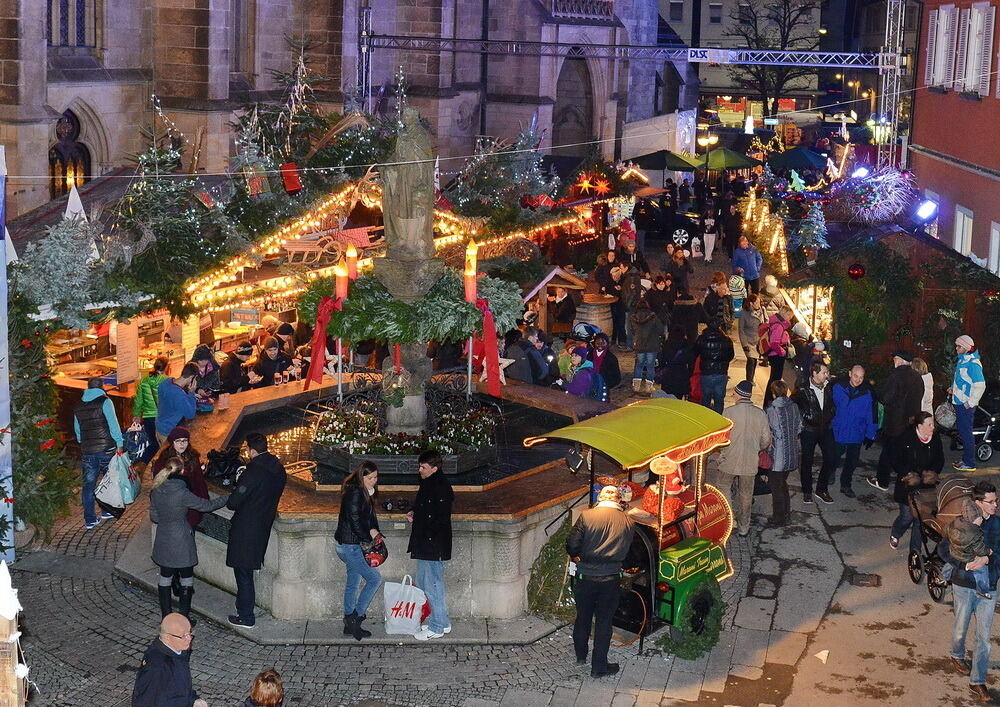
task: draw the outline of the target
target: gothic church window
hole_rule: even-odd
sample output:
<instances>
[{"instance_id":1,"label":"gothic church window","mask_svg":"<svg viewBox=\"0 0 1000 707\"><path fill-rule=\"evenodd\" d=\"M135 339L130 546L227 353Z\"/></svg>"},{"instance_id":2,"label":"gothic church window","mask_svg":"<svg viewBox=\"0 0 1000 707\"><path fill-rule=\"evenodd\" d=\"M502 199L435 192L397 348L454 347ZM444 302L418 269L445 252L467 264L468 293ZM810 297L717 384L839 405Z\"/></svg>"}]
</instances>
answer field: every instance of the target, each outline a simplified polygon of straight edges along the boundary
<instances>
[{"instance_id":1,"label":"gothic church window","mask_svg":"<svg viewBox=\"0 0 1000 707\"><path fill-rule=\"evenodd\" d=\"M47 42L50 47L94 47L97 43L97 0L47 0L46 27Z\"/></svg>"},{"instance_id":2,"label":"gothic church window","mask_svg":"<svg viewBox=\"0 0 1000 707\"><path fill-rule=\"evenodd\" d=\"M78 141L80 134L80 123L75 114L67 110L59 119L56 125L57 142L49 149L50 196L54 199L69 193L73 186L82 187L89 179L91 172L91 159L89 150L84 144Z\"/></svg>"}]
</instances>

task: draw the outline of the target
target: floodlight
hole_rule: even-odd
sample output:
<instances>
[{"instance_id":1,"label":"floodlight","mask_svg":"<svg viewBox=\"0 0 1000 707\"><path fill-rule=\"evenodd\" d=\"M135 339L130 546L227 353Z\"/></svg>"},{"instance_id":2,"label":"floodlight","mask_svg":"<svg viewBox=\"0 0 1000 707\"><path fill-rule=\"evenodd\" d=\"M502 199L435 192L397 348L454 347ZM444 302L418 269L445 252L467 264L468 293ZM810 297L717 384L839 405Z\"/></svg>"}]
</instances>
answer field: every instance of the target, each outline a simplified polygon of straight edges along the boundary
<instances>
[{"instance_id":1,"label":"floodlight","mask_svg":"<svg viewBox=\"0 0 1000 707\"><path fill-rule=\"evenodd\" d=\"M931 200L923 200L918 206L914 215L915 220L922 224L926 223L932 220L936 214L938 209L938 203Z\"/></svg>"},{"instance_id":2,"label":"floodlight","mask_svg":"<svg viewBox=\"0 0 1000 707\"><path fill-rule=\"evenodd\" d=\"M870 172L869 168L864 166L859 166L851 173L851 178L862 178L868 176Z\"/></svg>"}]
</instances>

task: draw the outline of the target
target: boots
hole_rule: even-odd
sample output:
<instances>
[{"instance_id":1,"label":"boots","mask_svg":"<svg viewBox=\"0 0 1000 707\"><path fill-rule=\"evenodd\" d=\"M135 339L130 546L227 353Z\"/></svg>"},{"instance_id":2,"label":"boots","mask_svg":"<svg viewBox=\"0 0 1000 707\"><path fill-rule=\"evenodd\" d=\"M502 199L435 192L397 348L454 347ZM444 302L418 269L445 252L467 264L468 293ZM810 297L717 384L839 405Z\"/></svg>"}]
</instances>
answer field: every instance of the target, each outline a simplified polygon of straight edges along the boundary
<instances>
[{"instance_id":1,"label":"boots","mask_svg":"<svg viewBox=\"0 0 1000 707\"><path fill-rule=\"evenodd\" d=\"M193 587L181 586L178 604L178 612L189 618L190 610L194 591ZM194 620L190 621L194 626Z\"/></svg>"},{"instance_id":2,"label":"boots","mask_svg":"<svg viewBox=\"0 0 1000 707\"><path fill-rule=\"evenodd\" d=\"M171 589L174 597L181 597L181 587L179 574L175 573L172 578L171 583Z\"/></svg>"},{"instance_id":3,"label":"boots","mask_svg":"<svg viewBox=\"0 0 1000 707\"><path fill-rule=\"evenodd\" d=\"M644 380L642 387L642 392L647 395L651 395L656 389L654 382L649 380Z\"/></svg>"},{"instance_id":4,"label":"boots","mask_svg":"<svg viewBox=\"0 0 1000 707\"><path fill-rule=\"evenodd\" d=\"M632 388L633 392L637 394L641 392L642 379L638 378L632 378Z\"/></svg>"},{"instance_id":5,"label":"boots","mask_svg":"<svg viewBox=\"0 0 1000 707\"><path fill-rule=\"evenodd\" d=\"M370 637L372 633L362 628L361 623L365 617L360 617L355 612L345 617L345 633L349 633L358 641Z\"/></svg>"},{"instance_id":6,"label":"boots","mask_svg":"<svg viewBox=\"0 0 1000 707\"><path fill-rule=\"evenodd\" d=\"M158 586L158 596L161 613L161 617L165 617L172 612L172 603L171 588L168 586Z\"/></svg>"}]
</instances>

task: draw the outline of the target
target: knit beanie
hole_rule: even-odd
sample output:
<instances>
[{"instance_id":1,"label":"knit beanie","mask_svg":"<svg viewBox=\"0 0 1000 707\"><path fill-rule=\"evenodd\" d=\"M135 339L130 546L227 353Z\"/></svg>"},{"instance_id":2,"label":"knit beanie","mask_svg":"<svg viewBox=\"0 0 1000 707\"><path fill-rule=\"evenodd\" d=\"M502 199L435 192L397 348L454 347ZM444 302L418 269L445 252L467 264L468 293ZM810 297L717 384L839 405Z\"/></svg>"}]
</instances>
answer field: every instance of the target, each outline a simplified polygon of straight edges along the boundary
<instances>
[{"instance_id":1,"label":"knit beanie","mask_svg":"<svg viewBox=\"0 0 1000 707\"><path fill-rule=\"evenodd\" d=\"M265 350L272 348L279 348L279 344L276 338L272 337L267 337L264 341L261 348Z\"/></svg>"},{"instance_id":2,"label":"knit beanie","mask_svg":"<svg viewBox=\"0 0 1000 707\"><path fill-rule=\"evenodd\" d=\"M235 353L239 355L248 355L252 354L253 350L253 346L248 342L244 342L236 346Z\"/></svg>"},{"instance_id":3,"label":"knit beanie","mask_svg":"<svg viewBox=\"0 0 1000 707\"><path fill-rule=\"evenodd\" d=\"M277 335L288 336L294 335L294 327L288 322L283 323L277 328L276 333Z\"/></svg>"},{"instance_id":4,"label":"knit beanie","mask_svg":"<svg viewBox=\"0 0 1000 707\"><path fill-rule=\"evenodd\" d=\"M973 339L970 335L963 334L956 339L955 343L963 346L970 350L974 348L975 344Z\"/></svg>"},{"instance_id":5,"label":"knit beanie","mask_svg":"<svg viewBox=\"0 0 1000 707\"><path fill-rule=\"evenodd\" d=\"M737 384L734 391L738 397L749 400L752 395L753 383L747 379Z\"/></svg>"},{"instance_id":6,"label":"knit beanie","mask_svg":"<svg viewBox=\"0 0 1000 707\"><path fill-rule=\"evenodd\" d=\"M167 435L167 442L172 443L177 440L182 439L190 439L190 434L187 428L177 426Z\"/></svg>"},{"instance_id":7,"label":"knit beanie","mask_svg":"<svg viewBox=\"0 0 1000 707\"><path fill-rule=\"evenodd\" d=\"M588 353L589 353L587 347L579 346L573 349L572 354L579 356L583 359L587 359Z\"/></svg>"}]
</instances>

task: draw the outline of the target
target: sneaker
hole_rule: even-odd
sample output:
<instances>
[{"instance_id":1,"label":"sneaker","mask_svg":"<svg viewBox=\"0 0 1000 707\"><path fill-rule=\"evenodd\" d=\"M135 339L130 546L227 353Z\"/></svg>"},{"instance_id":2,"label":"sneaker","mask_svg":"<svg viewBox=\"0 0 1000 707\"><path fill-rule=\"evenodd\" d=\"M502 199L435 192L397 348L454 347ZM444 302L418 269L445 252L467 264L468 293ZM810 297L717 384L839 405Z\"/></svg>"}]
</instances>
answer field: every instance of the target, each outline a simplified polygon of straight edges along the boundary
<instances>
[{"instance_id":1,"label":"sneaker","mask_svg":"<svg viewBox=\"0 0 1000 707\"><path fill-rule=\"evenodd\" d=\"M803 503L806 504L813 504L812 495L810 494L804 494L803 497Z\"/></svg>"},{"instance_id":2,"label":"sneaker","mask_svg":"<svg viewBox=\"0 0 1000 707\"><path fill-rule=\"evenodd\" d=\"M450 624L443 629L443 634L450 634L452 630L452 626ZM429 632L430 628L429 625L421 625L421 630L428 630Z\"/></svg>"},{"instance_id":3,"label":"sneaker","mask_svg":"<svg viewBox=\"0 0 1000 707\"><path fill-rule=\"evenodd\" d=\"M878 481L876 477L867 477L867 483L873 487L879 490L884 491L888 491L889 489L888 485L883 485Z\"/></svg>"},{"instance_id":4,"label":"sneaker","mask_svg":"<svg viewBox=\"0 0 1000 707\"><path fill-rule=\"evenodd\" d=\"M967 466L962 462L954 462L952 465L953 469L960 472L973 472L977 470L977 468L973 466Z\"/></svg>"},{"instance_id":5,"label":"sneaker","mask_svg":"<svg viewBox=\"0 0 1000 707\"><path fill-rule=\"evenodd\" d=\"M115 517L113 514L105 512L104 512L100 515L100 519L103 520L114 519Z\"/></svg>"},{"instance_id":6,"label":"sneaker","mask_svg":"<svg viewBox=\"0 0 1000 707\"><path fill-rule=\"evenodd\" d=\"M602 671L596 669L592 669L591 674L591 678L598 678L610 675L618 674L620 667L618 663L608 663L606 669Z\"/></svg>"},{"instance_id":7,"label":"sneaker","mask_svg":"<svg viewBox=\"0 0 1000 707\"><path fill-rule=\"evenodd\" d=\"M821 501L827 504L833 504L833 499L828 492L822 491L815 494Z\"/></svg>"},{"instance_id":8,"label":"sneaker","mask_svg":"<svg viewBox=\"0 0 1000 707\"><path fill-rule=\"evenodd\" d=\"M101 520L96 520L89 522L85 522L85 529L92 529L99 525L100 521Z\"/></svg>"},{"instance_id":9,"label":"sneaker","mask_svg":"<svg viewBox=\"0 0 1000 707\"><path fill-rule=\"evenodd\" d=\"M889 544L892 549L897 549L899 544L899 540L898 538L894 536L890 536L889 540Z\"/></svg>"},{"instance_id":10,"label":"sneaker","mask_svg":"<svg viewBox=\"0 0 1000 707\"><path fill-rule=\"evenodd\" d=\"M255 626L255 617L245 618L241 617L238 615L228 615L228 621L231 625L252 628Z\"/></svg>"},{"instance_id":11,"label":"sneaker","mask_svg":"<svg viewBox=\"0 0 1000 707\"><path fill-rule=\"evenodd\" d=\"M850 498L856 498L856 494L854 493L852 489L848 488L844 489L842 488L840 491L841 495Z\"/></svg>"},{"instance_id":12,"label":"sneaker","mask_svg":"<svg viewBox=\"0 0 1000 707\"><path fill-rule=\"evenodd\" d=\"M430 639L443 637L444 633L433 632L430 628L424 627L414 635L415 640L426 641Z\"/></svg>"}]
</instances>

